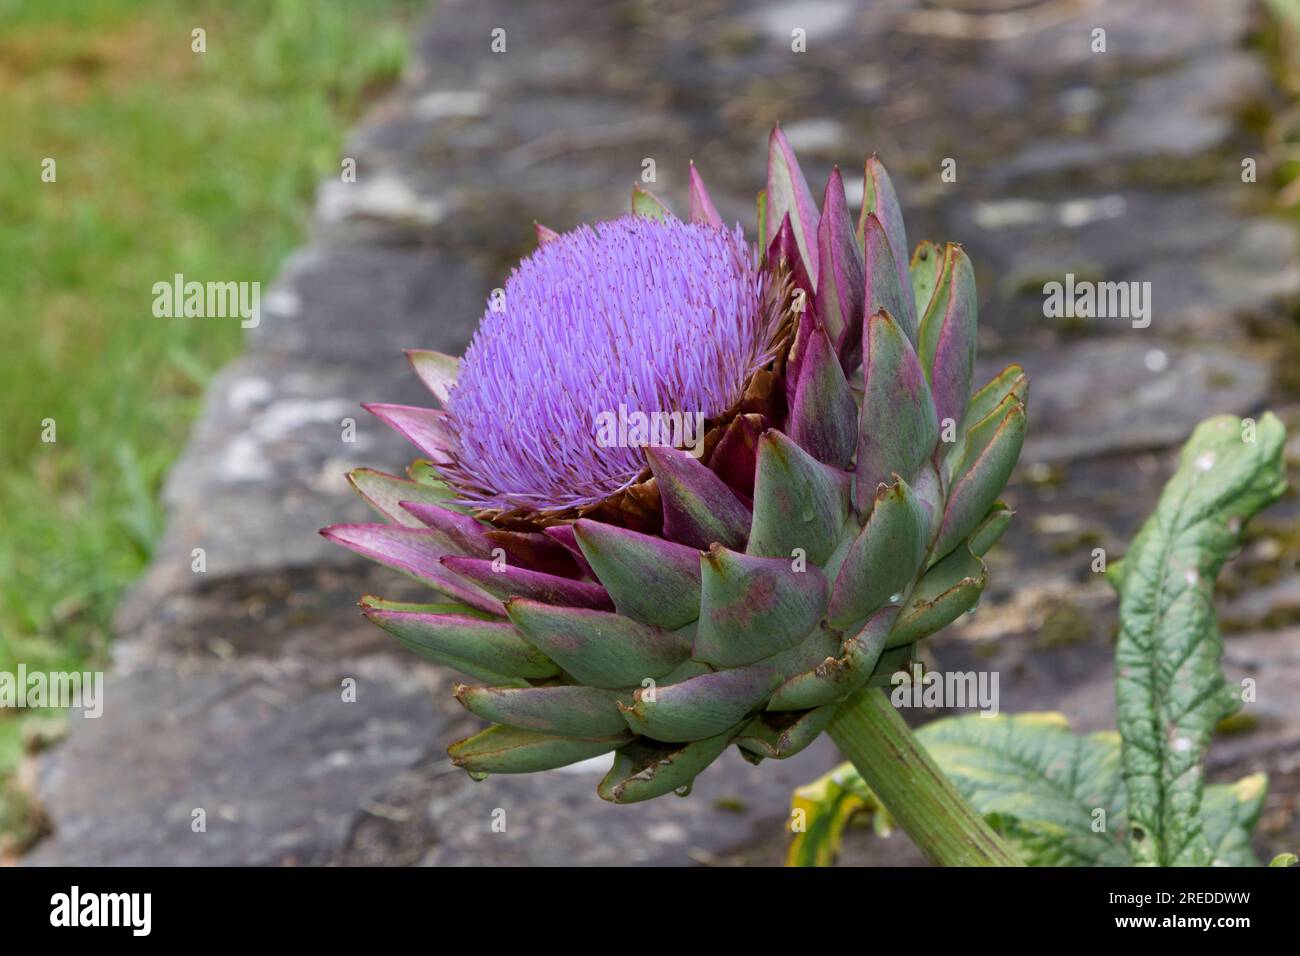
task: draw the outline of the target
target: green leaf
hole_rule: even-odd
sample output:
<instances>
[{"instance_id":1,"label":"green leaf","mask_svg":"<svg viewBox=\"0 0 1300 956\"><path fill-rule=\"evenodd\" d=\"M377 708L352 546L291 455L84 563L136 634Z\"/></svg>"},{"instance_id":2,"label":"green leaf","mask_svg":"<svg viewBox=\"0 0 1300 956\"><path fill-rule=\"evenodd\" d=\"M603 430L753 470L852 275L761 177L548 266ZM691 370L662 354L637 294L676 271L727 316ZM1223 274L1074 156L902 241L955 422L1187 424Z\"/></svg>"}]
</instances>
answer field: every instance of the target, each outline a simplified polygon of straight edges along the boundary
<instances>
[{"instance_id":1,"label":"green leaf","mask_svg":"<svg viewBox=\"0 0 1300 956\"><path fill-rule=\"evenodd\" d=\"M1229 785L1220 784L1206 787L1201 806L1202 829L1210 847L1212 865L1246 867L1258 866L1259 862L1251 846L1251 837L1264 806L1268 787L1267 774L1255 773Z\"/></svg>"},{"instance_id":2,"label":"green leaf","mask_svg":"<svg viewBox=\"0 0 1300 956\"><path fill-rule=\"evenodd\" d=\"M841 848L843 831L851 818L860 813L878 809L879 805L851 763L846 763L818 779L796 790L793 794L790 825L794 836L787 853L787 865L801 867L830 866Z\"/></svg>"},{"instance_id":3,"label":"green leaf","mask_svg":"<svg viewBox=\"0 0 1300 956\"><path fill-rule=\"evenodd\" d=\"M1124 842L1126 820L1117 735L1110 732L1079 737L1070 733L1062 714L1030 713L1021 715L988 717L973 715L936 720L917 731L918 738L958 790L1030 866L1125 866L1129 858ZM850 763L794 792L793 811L803 810L806 833L796 833L788 858L790 865L827 865L837 853L846 821L854 814L879 810L879 803ZM887 816L876 812L877 830L891 826Z\"/></svg>"},{"instance_id":4,"label":"green leaf","mask_svg":"<svg viewBox=\"0 0 1300 956\"><path fill-rule=\"evenodd\" d=\"M1069 733L1064 716L1050 712L988 717L973 715L936 720L918 731L918 738L958 789L1030 866L1125 866L1129 857L1123 842L1126 825L1124 790L1120 779L1118 739L1112 732L1080 736Z\"/></svg>"},{"instance_id":5,"label":"green leaf","mask_svg":"<svg viewBox=\"0 0 1300 956\"><path fill-rule=\"evenodd\" d=\"M1200 813L1203 788L1202 761L1216 724L1236 706L1221 670L1222 641L1216 623L1213 600L1214 582L1225 561L1239 546L1243 523L1282 494L1284 429L1276 417L1267 413L1253 428L1232 416L1217 416L1200 424L1182 451L1178 469L1165 488L1155 512L1140 530L1113 581L1120 593L1121 628L1116 648L1117 716L1131 825L1130 847L1135 863L1157 865L1208 865L1215 852Z\"/></svg>"},{"instance_id":6,"label":"green leaf","mask_svg":"<svg viewBox=\"0 0 1300 956\"><path fill-rule=\"evenodd\" d=\"M1295 854L1289 853L1281 853L1274 857L1269 864L1270 867L1288 867L1296 865L1300 860Z\"/></svg>"},{"instance_id":7,"label":"green leaf","mask_svg":"<svg viewBox=\"0 0 1300 956\"><path fill-rule=\"evenodd\" d=\"M1051 712L987 718L976 715L940 719L922 728L916 736L961 793L1031 866L1126 866L1130 861L1124 841L1127 827L1125 790L1121 781L1119 739L1113 732L1079 736L1069 733L1064 716ZM796 832L788 857L789 866L829 866L839 851L843 830L852 816L873 812L877 831L890 829L889 819L852 765L847 763L795 792L791 810L806 832ZM1258 772L1234 783L1206 786L1201 808L1201 828L1210 848L1212 866L1259 866L1250 839L1267 797L1267 775ZM1290 866L1297 857L1282 853L1269 865Z\"/></svg>"}]
</instances>

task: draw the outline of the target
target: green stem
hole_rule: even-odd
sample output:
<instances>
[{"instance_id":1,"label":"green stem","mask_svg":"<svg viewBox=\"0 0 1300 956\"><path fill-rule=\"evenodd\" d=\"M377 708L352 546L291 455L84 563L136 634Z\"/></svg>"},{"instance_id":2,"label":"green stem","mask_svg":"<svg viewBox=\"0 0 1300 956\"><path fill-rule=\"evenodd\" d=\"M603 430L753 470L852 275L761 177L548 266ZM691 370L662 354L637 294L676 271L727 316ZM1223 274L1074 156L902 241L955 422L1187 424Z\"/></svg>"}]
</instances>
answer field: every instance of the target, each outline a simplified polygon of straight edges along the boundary
<instances>
[{"instance_id":1,"label":"green stem","mask_svg":"<svg viewBox=\"0 0 1300 956\"><path fill-rule=\"evenodd\" d=\"M945 866L1020 866L1024 864L957 791L920 744L882 690L866 687L849 698L838 710L827 731L841 752L850 760L888 812L933 864Z\"/></svg>"}]
</instances>

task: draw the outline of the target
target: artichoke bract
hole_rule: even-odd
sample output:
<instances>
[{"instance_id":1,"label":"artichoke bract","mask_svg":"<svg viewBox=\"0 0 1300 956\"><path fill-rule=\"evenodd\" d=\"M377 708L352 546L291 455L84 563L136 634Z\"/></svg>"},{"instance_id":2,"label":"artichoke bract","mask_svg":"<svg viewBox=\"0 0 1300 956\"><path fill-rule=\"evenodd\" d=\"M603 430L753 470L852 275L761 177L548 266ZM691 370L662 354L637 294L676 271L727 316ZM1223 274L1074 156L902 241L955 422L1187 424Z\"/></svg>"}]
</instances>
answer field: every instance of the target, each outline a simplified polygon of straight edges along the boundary
<instances>
[{"instance_id":1,"label":"artichoke bract","mask_svg":"<svg viewBox=\"0 0 1300 956\"><path fill-rule=\"evenodd\" d=\"M780 129L770 138L767 186L759 195L758 247L725 226L693 165L688 220L677 219L648 191L633 189L633 215L563 234L538 226L539 245L492 300L463 360L422 350L407 355L444 410L387 405L366 406L425 453L404 478L360 468L348 478L386 522L326 528L326 537L427 584L441 596L431 604L362 599L363 613L411 650L475 678L455 687L457 700L492 726L450 747L451 760L476 776L552 769L613 751L613 765L597 789L608 801L633 802L688 788L730 743L751 761L792 756L817 737L845 697L908 666L916 643L974 607L986 582L985 554L1012 516L998 498L1020 453L1025 427L1026 376L1014 365L972 394L978 306L973 268L960 246L922 243L910 258L900 206L885 169L874 156L865 164L862 214L853 222L838 169L832 172L819 208Z\"/></svg>"}]
</instances>

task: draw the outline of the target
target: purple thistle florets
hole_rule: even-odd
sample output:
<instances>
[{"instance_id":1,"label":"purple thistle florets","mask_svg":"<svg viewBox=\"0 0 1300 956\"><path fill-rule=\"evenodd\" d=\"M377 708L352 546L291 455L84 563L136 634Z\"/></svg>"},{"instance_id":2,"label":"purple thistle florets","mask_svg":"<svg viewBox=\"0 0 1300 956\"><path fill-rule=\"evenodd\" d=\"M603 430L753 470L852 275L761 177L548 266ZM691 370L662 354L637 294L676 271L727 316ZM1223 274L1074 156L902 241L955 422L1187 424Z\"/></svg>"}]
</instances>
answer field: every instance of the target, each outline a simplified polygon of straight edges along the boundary
<instances>
[{"instance_id":1,"label":"purple thistle florets","mask_svg":"<svg viewBox=\"0 0 1300 956\"><path fill-rule=\"evenodd\" d=\"M761 307L762 282L752 250L738 225L733 232L704 224L630 216L576 229L544 244L516 267L495 303L492 298L463 360L447 407L454 437L453 462L442 470L467 504L483 508L540 511L588 506L632 485L647 464L643 447L598 441L602 414L679 412L713 419L737 403L751 374L770 359L770 324Z\"/></svg>"}]
</instances>

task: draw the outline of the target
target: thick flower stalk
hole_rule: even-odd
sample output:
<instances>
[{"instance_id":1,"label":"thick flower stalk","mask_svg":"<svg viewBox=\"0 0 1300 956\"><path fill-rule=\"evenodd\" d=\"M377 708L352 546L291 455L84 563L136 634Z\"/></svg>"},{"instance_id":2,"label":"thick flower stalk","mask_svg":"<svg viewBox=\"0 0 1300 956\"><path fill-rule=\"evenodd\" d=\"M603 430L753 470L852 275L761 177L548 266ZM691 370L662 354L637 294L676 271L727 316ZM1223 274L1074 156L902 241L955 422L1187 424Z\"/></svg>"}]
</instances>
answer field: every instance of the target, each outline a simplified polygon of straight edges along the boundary
<instances>
[{"instance_id":1,"label":"thick flower stalk","mask_svg":"<svg viewBox=\"0 0 1300 956\"><path fill-rule=\"evenodd\" d=\"M997 499L1021 451L1028 380L1014 365L971 394L976 341L976 293L972 266L959 246L922 243L910 258L900 207L884 168L874 157L866 163L864 208L853 223L838 170L832 173L819 209L781 131L771 137L767 189L759 196L759 253L722 221L693 167L688 221L678 220L645 191L634 192L634 215L561 235L539 227L540 244L491 303L464 359L412 351L411 363L445 410L379 405L368 407L425 452L406 479L361 469L350 480L386 521L326 528L325 536L428 584L443 597L423 606L363 598L363 613L413 650L475 678L455 688L459 702L492 725L449 749L454 762L474 774L543 771L613 751L613 765L597 791L612 802L633 802L685 789L730 744L752 761L791 756L815 740L850 696L907 666L917 643L975 606L985 583L984 555L1012 517Z\"/></svg>"}]
</instances>

